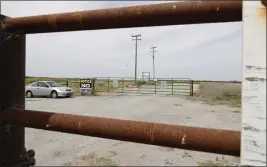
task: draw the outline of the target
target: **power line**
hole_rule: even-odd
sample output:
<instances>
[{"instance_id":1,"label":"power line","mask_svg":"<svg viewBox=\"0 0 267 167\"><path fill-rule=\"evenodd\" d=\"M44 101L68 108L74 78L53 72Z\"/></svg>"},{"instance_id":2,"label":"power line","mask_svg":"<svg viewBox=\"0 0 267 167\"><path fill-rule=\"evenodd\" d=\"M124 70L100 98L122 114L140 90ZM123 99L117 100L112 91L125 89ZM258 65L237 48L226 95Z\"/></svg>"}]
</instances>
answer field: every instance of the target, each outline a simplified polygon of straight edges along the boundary
<instances>
[{"instance_id":1,"label":"power line","mask_svg":"<svg viewBox=\"0 0 267 167\"><path fill-rule=\"evenodd\" d=\"M137 41L141 41L141 34L137 34L139 35L132 35L132 36L133 39L131 40L135 41L135 82L137 79Z\"/></svg>"},{"instance_id":2,"label":"power line","mask_svg":"<svg viewBox=\"0 0 267 167\"><path fill-rule=\"evenodd\" d=\"M156 78L155 73L155 60L154 62L155 58L155 51L156 53L155 49L158 47L151 47L150 49L152 50L152 54L153 64L153 79L155 79Z\"/></svg>"}]
</instances>

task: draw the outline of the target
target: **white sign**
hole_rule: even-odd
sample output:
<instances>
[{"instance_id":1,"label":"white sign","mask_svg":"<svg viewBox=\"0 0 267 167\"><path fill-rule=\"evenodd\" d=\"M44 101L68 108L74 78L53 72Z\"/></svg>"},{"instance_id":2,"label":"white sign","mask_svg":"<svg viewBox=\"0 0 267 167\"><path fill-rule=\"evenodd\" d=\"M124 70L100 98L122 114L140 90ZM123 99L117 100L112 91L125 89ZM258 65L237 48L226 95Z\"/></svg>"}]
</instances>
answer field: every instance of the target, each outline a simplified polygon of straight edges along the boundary
<instances>
[{"instance_id":1,"label":"white sign","mask_svg":"<svg viewBox=\"0 0 267 167\"><path fill-rule=\"evenodd\" d=\"M113 88L118 88L118 80L113 80Z\"/></svg>"},{"instance_id":2,"label":"white sign","mask_svg":"<svg viewBox=\"0 0 267 167\"><path fill-rule=\"evenodd\" d=\"M82 88L89 89L91 86L91 84L80 84L80 88Z\"/></svg>"},{"instance_id":3,"label":"white sign","mask_svg":"<svg viewBox=\"0 0 267 167\"><path fill-rule=\"evenodd\" d=\"M142 77L143 81L149 81L150 79L150 72L142 72Z\"/></svg>"},{"instance_id":4,"label":"white sign","mask_svg":"<svg viewBox=\"0 0 267 167\"><path fill-rule=\"evenodd\" d=\"M161 81L161 89L166 89L166 81Z\"/></svg>"},{"instance_id":5,"label":"white sign","mask_svg":"<svg viewBox=\"0 0 267 167\"><path fill-rule=\"evenodd\" d=\"M80 88L80 92L89 92L89 89L87 88Z\"/></svg>"}]
</instances>

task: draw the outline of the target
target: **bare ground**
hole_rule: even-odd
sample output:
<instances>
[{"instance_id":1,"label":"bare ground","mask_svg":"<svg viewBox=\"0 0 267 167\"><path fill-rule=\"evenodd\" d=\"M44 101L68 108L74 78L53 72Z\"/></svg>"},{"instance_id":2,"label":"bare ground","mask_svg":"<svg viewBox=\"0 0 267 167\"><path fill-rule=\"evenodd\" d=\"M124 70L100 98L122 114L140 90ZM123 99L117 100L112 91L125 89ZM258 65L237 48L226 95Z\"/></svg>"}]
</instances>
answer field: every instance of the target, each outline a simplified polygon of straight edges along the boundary
<instances>
[{"instance_id":1,"label":"bare ground","mask_svg":"<svg viewBox=\"0 0 267 167\"><path fill-rule=\"evenodd\" d=\"M185 166L200 165L210 166L215 165L220 166L229 164L234 165L239 163L239 159L235 157L184 150L119 141L74 135L47 131L32 129L27 128L26 131L26 146L28 149L33 148L36 152L37 165L92 165L114 166L119 165L162 165L169 166L173 165L178 166L187 165ZM69 99L27 99L26 104L26 109L33 109L45 111L52 111L62 113L68 113L84 115L143 121L154 122L201 127L240 130L241 115L236 109L225 105L213 106L197 101L188 100L182 97L161 95L104 95L106 96L84 97L77 97Z\"/></svg>"}]
</instances>

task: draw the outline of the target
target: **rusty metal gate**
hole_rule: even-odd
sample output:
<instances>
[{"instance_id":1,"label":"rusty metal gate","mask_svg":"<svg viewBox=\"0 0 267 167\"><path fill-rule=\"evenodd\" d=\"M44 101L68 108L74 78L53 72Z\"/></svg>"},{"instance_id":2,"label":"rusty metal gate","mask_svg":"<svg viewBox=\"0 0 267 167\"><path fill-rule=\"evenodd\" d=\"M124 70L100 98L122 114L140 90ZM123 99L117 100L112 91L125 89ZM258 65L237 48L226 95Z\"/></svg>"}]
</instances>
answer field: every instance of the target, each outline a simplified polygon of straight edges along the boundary
<instances>
[{"instance_id":1,"label":"rusty metal gate","mask_svg":"<svg viewBox=\"0 0 267 167\"><path fill-rule=\"evenodd\" d=\"M140 6L78 12L17 18L11 18L1 15L0 20L1 25L0 34L0 75L1 79L0 86L0 166L28 166L35 165L34 152L25 149L25 127L61 132L90 136L148 144L178 148L215 153L240 156L240 132L237 131L212 129L153 123L103 118L39 111L25 110L25 42L25 34L88 30L119 28L141 27L190 24L228 22L242 21L242 1L191 1L189 2L177 2L162 4Z\"/></svg>"}]
</instances>

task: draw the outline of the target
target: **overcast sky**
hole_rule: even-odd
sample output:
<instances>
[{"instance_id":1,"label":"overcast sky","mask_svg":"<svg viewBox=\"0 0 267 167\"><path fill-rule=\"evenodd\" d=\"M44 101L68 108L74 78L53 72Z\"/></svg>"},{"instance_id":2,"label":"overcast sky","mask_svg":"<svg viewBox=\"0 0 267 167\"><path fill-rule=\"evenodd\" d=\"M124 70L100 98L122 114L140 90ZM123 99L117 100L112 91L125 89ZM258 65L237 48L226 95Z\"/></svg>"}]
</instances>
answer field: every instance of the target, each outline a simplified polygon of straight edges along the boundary
<instances>
[{"instance_id":1,"label":"overcast sky","mask_svg":"<svg viewBox=\"0 0 267 167\"><path fill-rule=\"evenodd\" d=\"M72 77L85 77L110 76L119 77L121 76L134 77L134 56L135 46L130 35L141 34L142 41L139 42L138 51L138 73L140 78L143 71L148 71L152 73L152 59L149 53L151 46L157 46L155 57L156 77L181 78L186 78L206 80L241 80L242 76L242 22L235 22L231 23L204 24L192 25L166 26L160 27L138 28L84 31L57 33L50 33L31 35L27 35L26 64L26 76ZM1 1L1 13L10 17L32 16L36 15L78 11L107 8L157 3L163 3L155 1L50 1Z\"/></svg>"}]
</instances>

